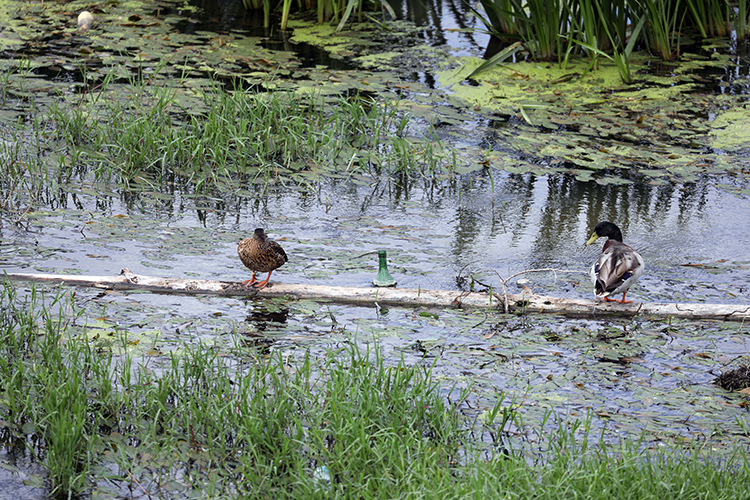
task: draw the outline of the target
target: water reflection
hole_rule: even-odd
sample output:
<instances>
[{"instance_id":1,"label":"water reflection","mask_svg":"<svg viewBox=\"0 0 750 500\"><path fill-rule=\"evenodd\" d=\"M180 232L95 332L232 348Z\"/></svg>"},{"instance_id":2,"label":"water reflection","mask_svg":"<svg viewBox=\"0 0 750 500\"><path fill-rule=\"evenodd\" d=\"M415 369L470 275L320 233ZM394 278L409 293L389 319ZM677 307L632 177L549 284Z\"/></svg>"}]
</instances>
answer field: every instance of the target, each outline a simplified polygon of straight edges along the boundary
<instances>
[{"instance_id":1,"label":"water reflection","mask_svg":"<svg viewBox=\"0 0 750 500\"><path fill-rule=\"evenodd\" d=\"M481 29L485 27L471 11L469 3L462 0L436 0L431 2L423 0L403 0L399 2L394 1L390 2L399 19L406 19L425 29L421 32L425 43L435 46L444 46L451 47L456 55L479 55L488 46L489 36L484 34L459 31L469 29Z\"/></svg>"},{"instance_id":2,"label":"water reflection","mask_svg":"<svg viewBox=\"0 0 750 500\"><path fill-rule=\"evenodd\" d=\"M246 317L245 322L254 325L258 332L265 331L272 323L274 327L278 327L286 323L290 312L288 307L278 306L274 304L268 304L265 302L261 301L253 304L251 314Z\"/></svg>"},{"instance_id":3,"label":"water reflection","mask_svg":"<svg viewBox=\"0 0 750 500\"><path fill-rule=\"evenodd\" d=\"M488 47L489 36L479 33L472 33L458 30L484 28L483 24L472 13L467 2L463 0L444 0L438 1L410 0L390 1L398 19L408 20L420 27L425 27L420 32L423 42L434 47L450 47L454 55L479 55ZM263 11L245 9L242 0L191 0L190 5L194 7L187 18L176 26L182 33L195 33L201 31L224 32L235 30L242 30L253 36L269 36L269 42L267 47L296 52L299 57L310 65L317 64L325 64L334 69L348 68L348 64L340 60L330 58L325 53L305 44L290 45L279 29L263 30ZM415 80L421 81L429 75L414 74Z\"/></svg>"},{"instance_id":4,"label":"water reflection","mask_svg":"<svg viewBox=\"0 0 750 500\"><path fill-rule=\"evenodd\" d=\"M176 26L182 33L195 33L201 31L224 32L241 29L250 30L253 36L261 36L267 33L263 28L263 10L246 9L242 0L192 0L188 3L194 8L176 13L185 16L185 20Z\"/></svg>"},{"instance_id":5,"label":"water reflection","mask_svg":"<svg viewBox=\"0 0 750 500\"><path fill-rule=\"evenodd\" d=\"M44 499L49 498L46 489L41 487L44 483L41 478L46 477L46 472L39 462L37 456L44 453L46 446L41 437L35 434L27 434L19 438L9 427L5 427L0 430L0 462L4 465L0 470L0 489L3 498Z\"/></svg>"}]
</instances>

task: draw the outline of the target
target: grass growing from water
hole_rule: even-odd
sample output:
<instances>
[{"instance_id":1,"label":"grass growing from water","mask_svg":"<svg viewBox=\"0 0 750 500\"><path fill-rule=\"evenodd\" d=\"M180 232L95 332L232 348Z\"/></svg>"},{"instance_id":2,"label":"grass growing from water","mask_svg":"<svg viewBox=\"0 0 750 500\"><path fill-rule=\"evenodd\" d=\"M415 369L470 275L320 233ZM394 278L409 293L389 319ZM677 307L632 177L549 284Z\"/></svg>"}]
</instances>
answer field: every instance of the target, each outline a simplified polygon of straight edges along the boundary
<instances>
[{"instance_id":1,"label":"grass growing from water","mask_svg":"<svg viewBox=\"0 0 750 500\"><path fill-rule=\"evenodd\" d=\"M2 175L0 175L0 212L11 212L19 215L31 208L31 203L44 192L49 190L54 180L50 175L50 170L42 157L44 125L41 121L39 116L32 116L27 124L16 123L0 130L0 165L2 165Z\"/></svg>"},{"instance_id":2,"label":"grass growing from water","mask_svg":"<svg viewBox=\"0 0 750 500\"><path fill-rule=\"evenodd\" d=\"M136 494L157 498L439 498L607 498L734 498L750 484L747 460L741 452L721 463L696 449L670 451L646 450L637 442L614 448L588 445L588 422L561 422L556 432L523 424L515 405L499 402L480 424L469 422L459 410L471 392L465 389L452 403L441 396L440 385L428 367L386 364L377 346L361 347L354 342L315 359L309 354L289 359L279 351L268 356L236 346L228 350L202 344L181 346L179 352L163 358L135 359L127 354L127 338L118 339L121 352L99 351L86 335L74 336L65 329L82 314L62 292L49 298L32 290L24 298L7 281L1 290L0 351L0 419L16 438L33 442L37 460L47 468L49 493L59 497L82 495L99 498ZM520 435L533 436L527 449L515 448L506 441L480 442L479 435L508 436L511 423Z\"/></svg>"},{"instance_id":3,"label":"grass growing from water","mask_svg":"<svg viewBox=\"0 0 750 500\"><path fill-rule=\"evenodd\" d=\"M215 86L204 93L199 111L181 106L177 88L153 86L143 82L132 82L132 99L119 96L103 99L99 95L107 91L106 82L97 92L68 100L52 109L50 115L60 138L77 154L73 157L101 180L114 181L125 187L144 186L153 189L166 183L181 185L190 191L203 192L214 189L232 191L270 183L307 183L331 176L399 174L435 175L453 169L450 158L438 143L425 149L422 138L409 138L410 117L399 109L398 102L355 95L327 99L318 95L278 91L273 93L229 92Z\"/></svg>"},{"instance_id":4,"label":"grass growing from water","mask_svg":"<svg viewBox=\"0 0 750 500\"><path fill-rule=\"evenodd\" d=\"M553 2L543 2L536 0L480 0L486 14L476 13L487 27L488 33L509 43L522 39L525 50L533 60L552 60L556 54L558 61L563 67L572 54L583 52L594 63L600 53L616 59L625 83L631 83L628 68L632 47L644 47L668 62L679 56L680 39L684 30L705 40L713 36L730 37L733 26L739 39L747 36L747 17L746 0L739 1L737 9L726 0L557 0ZM493 65L487 65L482 69L487 69Z\"/></svg>"},{"instance_id":5,"label":"grass growing from water","mask_svg":"<svg viewBox=\"0 0 750 500\"><path fill-rule=\"evenodd\" d=\"M299 0L295 2L291 0L243 0L245 8L257 10L263 9L264 15L264 27L270 27L270 10L281 11L281 19L280 28L285 31L292 7L295 6L297 11L317 10L318 20L321 24L328 21L339 24L336 31L340 31L353 13L358 13L358 22L362 21L363 10L366 8L379 7L387 11L391 17L395 19L395 13L387 0L380 0L376 2L367 2L363 0Z\"/></svg>"}]
</instances>

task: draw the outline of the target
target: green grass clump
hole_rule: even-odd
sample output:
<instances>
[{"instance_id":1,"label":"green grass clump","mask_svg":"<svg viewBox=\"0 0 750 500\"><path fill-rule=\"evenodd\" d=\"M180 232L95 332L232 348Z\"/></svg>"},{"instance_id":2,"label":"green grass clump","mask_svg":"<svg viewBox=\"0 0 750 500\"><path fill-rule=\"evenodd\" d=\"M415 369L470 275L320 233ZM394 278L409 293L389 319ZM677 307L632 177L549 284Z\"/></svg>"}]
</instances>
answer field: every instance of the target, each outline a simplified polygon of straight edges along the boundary
<instances>
[{"instance_id":1,"label":"green grass clump","mask_svg":"<svg viewBox=\"0 0 750 500\"><path fill-rule=\"evenodd\" d=\"M97 417L88 411L90 400L83 378L91 364L101 364L101 359L83 346L76 346L64 355L60 344L65 326L62 295L57 295L48 303L32 289L30 296L20 300L11 284L4 282L0 300L3 315L0 324L0 386L3 390L1 418L12 425L18 436L28 433L30 427L36 437L42 439L45 444L39 457L49 472L50 495L81 491L89 483L88 474L93 452L97 445L96 427Z\"/></svg>"},{"instance_id":2,"label":"green grass clump","mask_svg":"<svg viewBox=\"0 0 750 500\"><path fill-rule=\"evenodd\" d=\"M722 461L703 451L705 442L693 448L649 449L639 442L615 446L589 444L589 422L560 422L557 430L546 423L523 425L516 405L499 402L480 424L468 420L459 409L472 391L464 390L450 404L429 368L385 361L378 346L362 347L353 342L315 358L309 353L295 359L276 351L268 356L237 346L221 350L203 344L180 346L179 354L134 360L127 352L128 338L119 338L122 354L103 349L84 335L73 335L67 326L82 314L62 292L49 298L34 290L22 297L7 280L0 291L0 419L17 439L28 439L35 458L47 468L49 493L54 496L115 497L134 494L156 498L402 498L637 499L692 498L730 499L750 484L750 469L742 450ZM529 438L527 447L479 441L482 434L509 435L512 422L517 435Z\"/></svg>"},{"instance_id":3,"label":"green grass clump","mask_svg":"<svg viewBox=\"0 0 750 500\"><path fill-rule=\"evenodd\" d=\"M316 95L277 91L272 93L229 91L216 87L205 91L199 109L186 109L178 104L177 89L133 81L131 99L124 96L102 99L100 94L108 92L105 84L95 92L59 103L51 110L50 117L60 138L74 153L75 169L84 168L100 181L113 182L126 188L141 186L159 190L165 183L194 193L215 190L228 192L276 183L308 184L333 177L401 174L435 175L455 168L434 137L412 139L408 138L410 117L399 110L398 102L356 94L329 99Z\"/></svg>"}]
</instances>

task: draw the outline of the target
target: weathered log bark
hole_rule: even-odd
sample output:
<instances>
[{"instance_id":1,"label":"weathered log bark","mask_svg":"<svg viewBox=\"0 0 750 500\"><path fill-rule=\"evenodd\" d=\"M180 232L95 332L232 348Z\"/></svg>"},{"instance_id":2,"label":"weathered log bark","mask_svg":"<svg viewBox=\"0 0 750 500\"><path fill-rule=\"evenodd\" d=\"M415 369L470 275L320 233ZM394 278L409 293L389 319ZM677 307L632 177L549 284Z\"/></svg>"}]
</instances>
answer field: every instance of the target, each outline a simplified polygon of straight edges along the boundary
<instances>
[{"instance_id":1,"label":"weathered log bark","mask_svg":"<svg viewBox=\"0 0 750 500\"><path fill-rule=\"evenodd\" d=\"M246 287L238 282L153 277L133 274L129 269L123 269L120 275L111 277L44 274L5 274L8 279L16 281L32 281L58 283L71 286L83 286L117 290L137 289L165 293L212 294L229 296L288 297L295 299L327 300L363 304L446 307L474 307L503 309L504 295L472 292L388 288L362 288L297 284L273 283L261 290ZM570 299L536 295L526 288L519 294L508 294L508 311L515 313L558 313L580 316L641 316L728 320L743 321L750 318L750 305L727 305L688 303L637 303L623 304L594 300Z\"/></svg>"}]
</instances>

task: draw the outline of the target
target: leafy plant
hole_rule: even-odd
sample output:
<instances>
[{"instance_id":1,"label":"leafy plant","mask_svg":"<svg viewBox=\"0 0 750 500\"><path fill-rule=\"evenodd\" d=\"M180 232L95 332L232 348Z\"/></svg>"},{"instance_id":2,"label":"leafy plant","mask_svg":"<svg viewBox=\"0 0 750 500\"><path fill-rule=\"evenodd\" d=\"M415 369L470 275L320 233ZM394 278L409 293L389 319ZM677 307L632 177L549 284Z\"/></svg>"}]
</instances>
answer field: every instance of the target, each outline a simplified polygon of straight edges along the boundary
<instances>
[{"instance_id":1,"label":"leafy plant","mask_svg":"<svg viewBox=\"0 0 750 500\"><path fill-rule=\"evenodd\" d=\"M622 81L629 84L633 82L630 70L630 57L635 43L646 21L646 16L640 18L625 48L621 50L616 47L616 42L607 29L605 31L611 42L614 48L612 57L602 50L577 40L572 40L578 44L584 46L593 53L603 56L615 62ZM594 65L592 64L589 69Z\"/></svg>"},{"instance_id":2,"label":"leafy plant","mask_svg":"<svg viewBox=\"0 0 750 500\"><path fill-rule=\"evenodd\" d=\"M471 72L466 78L470 78L504 62L521 50L523 50L522 42L515 42L515 43L505 48L497 53L489 59L485 61Z\"/></svg>"},{"instance_id":3,"label":"leafy plant","mask_svg":"<svg viewBox=\"0 0 750 500\"><path fill-rule=\"evenodd\" d=\"M485 26L485 32L510 43L521 39L525 49L535 60L552 60L556 57L564 66L578 48L586 54L590 61L590 69L595 68L598 56L606 55L617 63L624 81L630 81L628 62L630 54L640 42L644 42L664 60L671 60L679 55L680 31L684 26L695 28L703 38L714 36L727 36L733 19L740 39L747 35L750 18L746 0L738 0L736 16L728 0L600 0L557 0L550 2L538 0L481 0L484 13L472 9ZM505 52L480 69L484 71L509 55ZM568 41L566 48L560 41ZM630 43L630 51L624 51Z\"/></svg>"},{"instance_id":4,"label":"leafy plant","mask_svg":"<svg viewBox=\"0 0 750 500\"><path fill-rule=\"evenodd\" d=\"M517 0L483 0L481 2L487 17L486 19L471 6L470 6L473 11L483 22L489 32L501 38L517 38L518 30L514 12L516 7Z\"/></svg>"}]
</instances>

